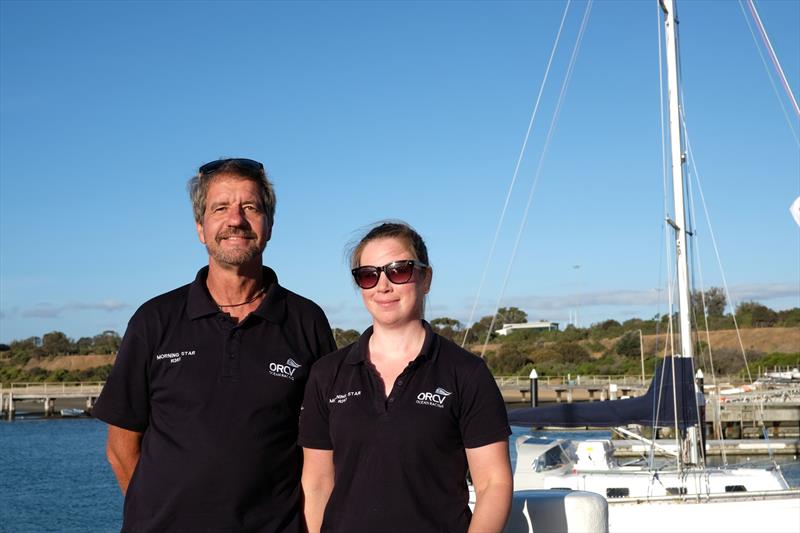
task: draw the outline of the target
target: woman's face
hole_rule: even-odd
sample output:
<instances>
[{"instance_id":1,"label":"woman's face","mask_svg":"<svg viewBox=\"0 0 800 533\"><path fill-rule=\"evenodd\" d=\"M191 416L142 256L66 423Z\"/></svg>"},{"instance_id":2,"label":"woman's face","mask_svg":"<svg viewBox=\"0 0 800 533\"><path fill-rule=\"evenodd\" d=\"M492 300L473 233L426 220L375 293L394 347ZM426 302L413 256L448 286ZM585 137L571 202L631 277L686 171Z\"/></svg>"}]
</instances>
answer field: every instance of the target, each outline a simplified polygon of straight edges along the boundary
<instances>
[{"instance_id":1,"label":"woman's face","mask_svg":"<svg viewBox=\"0 0 800 533\"><path fill-rule=\"evenodd\" d=\"M404 284L394 284L381 272L377 285L370 289L361 289L363 301L375 324L386 326L399 325L422 318L425 293L429 291L431 279L431 269L415 269L411 282ZM404 241L396 238L380 238L371 241L366 244L361 254L359 266L373 266L380 267L396 261L417 260L416 255Z\"/></svg>"}]
</instances>

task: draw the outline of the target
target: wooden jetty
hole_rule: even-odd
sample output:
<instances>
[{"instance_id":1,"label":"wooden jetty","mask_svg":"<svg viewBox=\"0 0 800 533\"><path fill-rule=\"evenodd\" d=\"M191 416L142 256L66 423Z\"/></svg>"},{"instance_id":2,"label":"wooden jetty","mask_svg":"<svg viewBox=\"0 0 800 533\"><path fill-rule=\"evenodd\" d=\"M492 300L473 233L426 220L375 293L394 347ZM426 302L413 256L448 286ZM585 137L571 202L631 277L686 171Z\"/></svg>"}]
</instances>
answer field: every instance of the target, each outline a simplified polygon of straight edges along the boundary
<instances>
[{"instance_id":1,"label":"wooden jetty","mask_svg":"<svg viewBox=\"0 0 800 533\"><path fill-rule=\"evenodd\" d=\"M716 403L715 398L711 395L707 400L705 413L707 430L707 434L717 439L721 437L739 439L745 438L784 437L800 437L800 400L772 400L766 399L750 401L738 401L734 403Z\"/></svg>"},{"instance_id":2,"label":"wooden jetty","mask_svg":"<svg viewBox=\"0 0 800 533\"><path fill-rule=\"evenodd\" d=\"M0 412L4 418L13 419L16 415L18 402L41 404L42 408L36 411L43 411L45 416L54 416L56 412L57 402L62 402L69 400L71 407L76 399L85 400L85 412L90 413L94 403L102 390L104 382L42 382L40 383L12 383L6 386L0 385Z\"/></svg>"},{"instance_id":3,"label":"wooden jetty","mask_svg":"<svg viewBox=\"0 0 800 533\"><path fill-rule=\"evenodd\" d=\"M707 387L705 415L706 434L712 439L735 439L800 438L800 384L787 384L781 387L756 390L744 393L726 394L724 389L719 392ZM583 401L603 401L638 396L645 393L651 378L647 375L645 380L635 376L561 376L561 377L538 377L538 404ZM496 376L495 380L508 404L530 404L530 379L523 376Z\"/></svg>"},{"instance_id":4,"label":"wooden jetty","mask_svg":"<svg viewBox=\"0 0 800 533\"><path fill-rule=\"evenodd\" d=\"M800 384L781 389L754 391L745 394L727 395L714 392L706 396L706 432L710 439L727 439L800 438ZM43 412L44 416L52 416L58 413L57 404L75 407L77 401L89 414L105 382L40 382L36 383L13 383L0 387L0 414L6 418L14 418L19 402L40 407L31 411ZM538 400L542 403L584 401L604 401L640 395L646 391L651 376L645 376L645 380L635 376L573 376L559 377L539 377L538 382ZM496 376L495 380L508 404L530 404L530 379L523 376Z\"/></svg>"},{"instance_id":5,"label":"wooden jetty","mask_svg":"<svg viewBox=\"0 0 800 533\"><path fill-rule=\"evenodd\" d=\"M579 401L602 401L628 397L638 396L645 393L653 376L647 376L644 381L639 377L627 375L582 376L578 375L573 378L568 376L549 377L545 376L538 379L539 400L544 403L556 401L557 403ZM523 376L495 376L495 380L507 403L530 402L530 378Z\"/></svg>"}]
</instances>

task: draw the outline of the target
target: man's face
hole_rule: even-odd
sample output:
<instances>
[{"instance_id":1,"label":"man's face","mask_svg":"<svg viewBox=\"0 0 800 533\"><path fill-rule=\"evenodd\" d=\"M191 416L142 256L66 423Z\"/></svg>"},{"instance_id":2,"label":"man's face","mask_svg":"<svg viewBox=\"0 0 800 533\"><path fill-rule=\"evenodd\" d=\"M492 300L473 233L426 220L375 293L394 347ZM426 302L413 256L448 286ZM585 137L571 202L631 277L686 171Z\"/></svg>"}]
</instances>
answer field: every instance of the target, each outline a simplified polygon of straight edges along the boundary
<instances>
[{"instance_id":1,"label":"man's face","mask_svg":"<svg viewBox=\"0 0 800 533\"><path fill-rule=\"evenodd\" d=\"M261 255L271 236L271 227L261 201L257 183L231 174L222 174L214 177L209 186L206 197L206 206L202 222L197 224L198 235L202 243L206 245L211 260L221 266L241 266L251 262L261 262Z\"/></svg>"}]
</instances>

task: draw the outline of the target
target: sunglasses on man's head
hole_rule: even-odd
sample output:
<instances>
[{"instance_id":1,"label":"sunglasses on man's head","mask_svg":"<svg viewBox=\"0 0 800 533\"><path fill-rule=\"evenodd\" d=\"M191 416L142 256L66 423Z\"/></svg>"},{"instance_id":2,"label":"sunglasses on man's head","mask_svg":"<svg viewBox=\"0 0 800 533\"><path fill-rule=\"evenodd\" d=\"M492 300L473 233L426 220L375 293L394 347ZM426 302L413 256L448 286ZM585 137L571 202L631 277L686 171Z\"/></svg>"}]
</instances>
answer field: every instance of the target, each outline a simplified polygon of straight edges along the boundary
<instances>
[{"instance_id":1,"label":"sunglasses on man's head","mask_svg":"<svg viewBox=\"0 0 800 533\"><path fill-rule=\"evenodd\" d=\"M250 170L258 172L264 169L263 164L255 160L244 158L230 158L228 159L222 159L210 162L203 165L199 168L199 174L211 174L217 171L229 162L232 162L241 167Z\"/></svg>"},{"instance_id":2,"label":"sunglasses on man's head","mask_svg":"<svg viewBox=\"0 0 800 533\"><path fill-rule=\"evenodd\" d=\"M412 281L415 269L424 269L428 266L415 260L404 260L402 261L396 261L380 267L374 266L363 266L356 268L351 271L357 285L363 289L371 289L377 285L382 271L391 283L396 284L405 284Z\"/></svg>"}]
</instances>

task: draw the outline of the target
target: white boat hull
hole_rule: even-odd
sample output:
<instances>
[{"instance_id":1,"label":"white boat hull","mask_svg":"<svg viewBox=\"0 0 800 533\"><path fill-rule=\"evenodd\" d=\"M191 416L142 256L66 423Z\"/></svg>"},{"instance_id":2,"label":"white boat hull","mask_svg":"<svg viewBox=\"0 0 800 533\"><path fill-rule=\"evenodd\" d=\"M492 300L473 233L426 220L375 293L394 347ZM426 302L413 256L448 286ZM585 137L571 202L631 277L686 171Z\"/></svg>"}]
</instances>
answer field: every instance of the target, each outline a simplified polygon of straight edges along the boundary
<instances>
[{"instance_id":1,"label":"white boat hull","mask_svg":"<svg viewBox=\"0 0 800 533\"><path fill-rule=\"evenodd\" d=\"M609 533L673 533L677 531L696 531L706 533L750 533L760 531L774 533L798 533L800 529L800 491L796 491L793 495L761 497L751 494L705 501L671 499L660 501L656 500L624 501L609 501Z\"/></svg>"},{"instance_id":2,"label":"white boat hull","mask_svg":"<svg viewBox=\"0 0 800 533\"><path fill-rule=\"evenodd\" d=\"M515 490L536 489L573 491L597 494L608 501L608 531L612 533L696 531L706 533L782 532L800 533L800 489L790 489L778 468L687 468L682 471L673 469L620 466L615 463L610 441L584 441L578 444L577 463L573 462L572 445L560 440L547 442L522 435L516 442L517 458L514 478Z\"/></svg>"}]
</instances>

